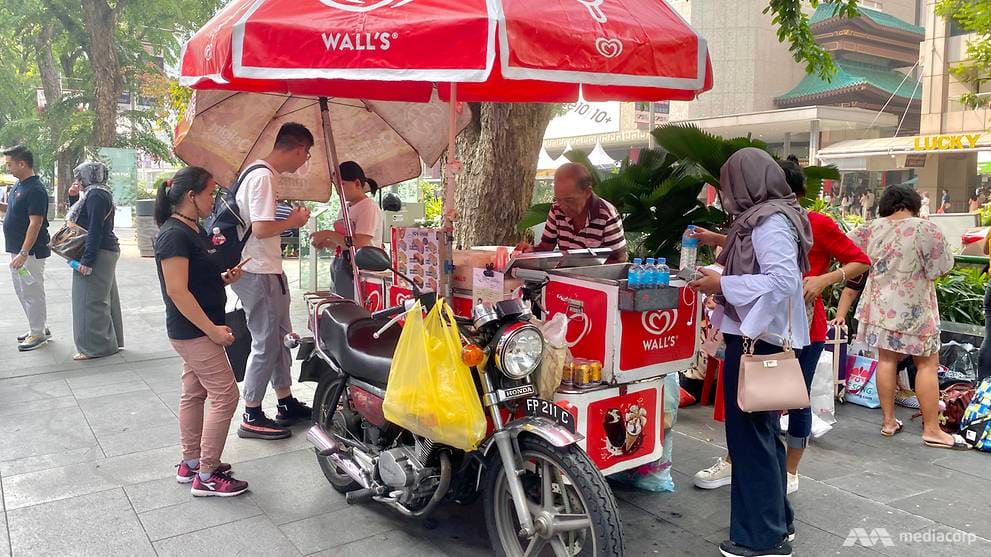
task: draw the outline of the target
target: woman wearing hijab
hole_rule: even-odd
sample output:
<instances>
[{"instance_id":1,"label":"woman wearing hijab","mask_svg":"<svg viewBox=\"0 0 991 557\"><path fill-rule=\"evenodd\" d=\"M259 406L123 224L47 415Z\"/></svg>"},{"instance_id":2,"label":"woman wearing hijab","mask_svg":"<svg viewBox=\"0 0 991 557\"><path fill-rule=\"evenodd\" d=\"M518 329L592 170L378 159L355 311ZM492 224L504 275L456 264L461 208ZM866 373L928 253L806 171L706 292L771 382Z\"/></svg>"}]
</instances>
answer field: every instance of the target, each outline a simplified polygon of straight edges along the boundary
<instances>
[{"instance_id":1,"label":"woman wearing hijab","mask_svg":"<svg viewBox=\"0 0 991 557\"><path fill-rule=\"evenodd\" d=\"M73 264L72 298L74 339L77 351L74 360L85 360L107 356L117 353L123 345L123 326L115 272L120 253L119 243L114 231L114 204L112 192L107 185L108 169L103 163L90 161L80 165L73 171L81 193L80 199L70 210L67 219L78 224L87 231L86 243L82 257Z\"/></svg>"},{"instance_id":2,"label":"woman wearing hijab","mask_svg":"<svg viewBox=\"0 0 991 557\"><path fill-rule=\"evenodd\" d=\"M799 205L781 167L764 151L748 147L733 154L721 169L720 192L723 208L733 218L723 249L717 260L723 267L723 274L707 269L701 270L703 276L690 284L692 288L703 293L716 295L719 304L712 319L722 333L726 344L723 386L726 404L726 435L732 470L730 539L721 544L720 550L725 556L791 555L794 517L786 495L786 450L780 438L778 412L744 412L738 407L737 396L741 360L744 350L744 338L755 339L754 354L779 353L785 337L796 350L809 344L809 325L803 297L802 274L809 270L808 254L812 245L811 227L806 213Z\"/></svg>"}]
</instances>

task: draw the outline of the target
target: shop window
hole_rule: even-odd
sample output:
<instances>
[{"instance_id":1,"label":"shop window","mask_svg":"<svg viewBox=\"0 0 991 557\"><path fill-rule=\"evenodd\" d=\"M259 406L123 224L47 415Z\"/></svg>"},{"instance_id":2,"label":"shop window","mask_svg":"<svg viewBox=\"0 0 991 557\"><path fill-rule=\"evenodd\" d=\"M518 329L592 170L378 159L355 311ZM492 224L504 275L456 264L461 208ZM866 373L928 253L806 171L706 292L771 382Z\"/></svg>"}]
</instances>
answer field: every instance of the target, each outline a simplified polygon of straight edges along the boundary
<instances>
[{"instance_id":1,"label":"shop window","mask_svg":"<svg viewBox=\"0 0 991 557\"><path fill-rule=\"evenodd\" d=\"M949 24L950 22L950 36L953 37L967 35L972 33L972 31L967 30L958 22L954 19L951 18Z\"/></svg>"}]
</instances>

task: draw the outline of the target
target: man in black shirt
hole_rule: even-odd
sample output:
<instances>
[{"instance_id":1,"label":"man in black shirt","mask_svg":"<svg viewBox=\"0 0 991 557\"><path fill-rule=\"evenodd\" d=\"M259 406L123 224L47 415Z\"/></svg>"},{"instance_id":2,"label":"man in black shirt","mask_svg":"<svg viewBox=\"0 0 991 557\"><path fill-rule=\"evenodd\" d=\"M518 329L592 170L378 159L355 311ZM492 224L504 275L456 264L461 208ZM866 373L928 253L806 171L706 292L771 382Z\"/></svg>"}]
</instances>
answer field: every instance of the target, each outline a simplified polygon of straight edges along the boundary
<instances>
[{"instance_id":1,"label":"man in black shirt","mask_svg":"<svg viewBox=\"0 0 991 557\"><path fill-rule=\"evenodd\" d=\"M50 257L48 223L48 194L39 178L35 175L33 154L25 146L17 146L3 151L5 165L10 173L18 180L7 196L6 216L3 225L6 252L11 255L10 266L14 288L29 321L30 329L26 334L18 337L20 351L34 350L45 345L51 336L47 326L47 311L44 284L45 259Z\"/></svg>"}]
</instances>

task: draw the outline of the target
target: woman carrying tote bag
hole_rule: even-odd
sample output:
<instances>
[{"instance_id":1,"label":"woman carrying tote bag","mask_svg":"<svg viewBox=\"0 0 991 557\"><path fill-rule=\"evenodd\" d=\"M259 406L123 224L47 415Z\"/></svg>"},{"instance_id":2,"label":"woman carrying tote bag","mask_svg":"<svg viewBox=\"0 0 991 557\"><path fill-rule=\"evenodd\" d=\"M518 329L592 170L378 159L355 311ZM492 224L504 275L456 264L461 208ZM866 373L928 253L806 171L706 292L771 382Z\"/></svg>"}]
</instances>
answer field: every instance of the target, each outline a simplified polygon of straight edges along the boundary
<instances>
[{"instance_id":1,"label":"woman carrying tote bag","mask_svg":"<svg viewBox=\"0 0 991 557\"><path fill-rule=\"evenodd\" d=\"M713 320L726 341L723 385L726 404L726 434L729 454L733 463L732 478L730 539L719 546L722 554L729 556L754 554L790 555L794 515L786 497L786 448L778 437L780 432L778 412L768 411L746 412L740 408L739 388L745 345L757 356L781 353L783 348L801 348L809 344L809 325L803 298L802 274L809 270L808 253L812 244L811 228L806 212L799 206L782 169L765 151L747 147L732 155L721 169L720 192L722 207L733 219L724 248L717 261L725 267L722 275L709 269L701 269L703 276L690 284L693 289L708 294L715 294L719 303ZM807 396L803 381L798 381L798 389Z\"/></svg>"},{"instance_id":2,"label":"woman carrying tote bag","mask_svg":"<svg viewBox=\"0 0 991 557\"><path fill-rule=\"evenodd\" d=\"M85 245L77 265L73 263L72 297L73 329L76 351L75 360L85 360L107 356L117 353L124 344L121 311L115 273L120 254L120 247L114 231L114 203L112 191L107 185L108 169L103 163L91 161L79 165L74 171L75 182L79 184L81 198L69 211L67 221L74 222L86 230Z\"/></svg>"}]
</instances>

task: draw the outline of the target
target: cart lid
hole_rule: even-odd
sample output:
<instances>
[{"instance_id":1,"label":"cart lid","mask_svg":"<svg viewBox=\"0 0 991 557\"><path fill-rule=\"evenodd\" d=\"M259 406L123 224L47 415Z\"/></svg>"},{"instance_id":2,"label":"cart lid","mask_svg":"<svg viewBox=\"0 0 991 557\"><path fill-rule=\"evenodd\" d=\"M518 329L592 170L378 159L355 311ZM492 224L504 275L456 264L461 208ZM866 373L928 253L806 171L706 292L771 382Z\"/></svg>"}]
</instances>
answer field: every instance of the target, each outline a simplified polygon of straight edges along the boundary
<instances>
[{"instance_id":1,"label":"cart lid","mask_svg":"<svg viewBox=\"0 0 991 557\"><path fill-rule=\"evenodd\" d=\"M547 271L557 268L560 262L564 257L563 252L534 252L532 253L521 253L512 258L507 265L505 272L507 275L515 269L523 269Z\"/></svg>"},{"instance_id":2,"label":"cart lid","mask_svg":"<svg viewBox=\"0 0 991 557\"><path fill-rule=\"evenodd\" d=\"M564 255L557 268L579 267L586 266L603 265L612 253L611 248L586 248L582 249L566 250Z\"/></svg>"}]
</instances>

